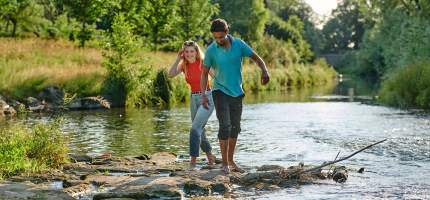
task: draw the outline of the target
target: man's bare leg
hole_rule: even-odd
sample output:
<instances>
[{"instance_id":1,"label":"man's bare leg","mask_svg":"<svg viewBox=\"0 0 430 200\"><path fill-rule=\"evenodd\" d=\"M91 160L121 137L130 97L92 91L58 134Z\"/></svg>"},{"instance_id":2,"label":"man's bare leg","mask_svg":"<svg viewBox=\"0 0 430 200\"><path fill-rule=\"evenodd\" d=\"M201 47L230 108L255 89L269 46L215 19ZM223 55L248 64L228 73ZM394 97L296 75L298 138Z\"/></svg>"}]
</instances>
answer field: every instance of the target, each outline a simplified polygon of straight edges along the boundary
<instances>
[{"instance_id":1,"label":"man's bare leg","mask_svg":"<svg viewBox=\"0 0 430 200\"><path fill-rule=\"evenodd\" d=\"M235 147L237 142L237 138L229 138L228 141L228 161L229 165L231 168L231 170L241 173L245 171L238 166L236 164L234 161L234 157Z\"/></svg>"},{"instance_id":2,"label":"man's bare leg","mask_svg":"<svg viewBox=\"0 0 430 200\"><path fill-rule=\"evenodd\" d=\"M219 140L220 147L222 159L222 164L223 170L225 173L229 173L228 152L228 148L229 148L228 144L228 140Z\"/></svg>"}]
</instances>

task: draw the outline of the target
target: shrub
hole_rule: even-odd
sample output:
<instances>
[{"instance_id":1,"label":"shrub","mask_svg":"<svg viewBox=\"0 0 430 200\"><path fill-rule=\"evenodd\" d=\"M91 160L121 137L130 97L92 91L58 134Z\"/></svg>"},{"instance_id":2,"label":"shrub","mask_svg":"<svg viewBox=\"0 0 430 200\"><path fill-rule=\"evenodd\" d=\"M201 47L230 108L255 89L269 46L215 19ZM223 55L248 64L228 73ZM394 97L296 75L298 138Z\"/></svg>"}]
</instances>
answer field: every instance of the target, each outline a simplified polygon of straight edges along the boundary
<instances>
[{"instance_id":1,"label":"shrub","mask_svg":"<svg viewBox=\"0 0 430 200\"><path fill-rule=\"evenodd\" d=\"M67 155L68 150L66 137L65 137L60 129L60 121L57 120L48 124L37 124L29 128L28 128L21 124L17 124L0 129L0 178L4 178L10 176L25 172L39 172L39 171L51 168L57 168L66 163L68 158Z\"/></svg>"}]
</instances>

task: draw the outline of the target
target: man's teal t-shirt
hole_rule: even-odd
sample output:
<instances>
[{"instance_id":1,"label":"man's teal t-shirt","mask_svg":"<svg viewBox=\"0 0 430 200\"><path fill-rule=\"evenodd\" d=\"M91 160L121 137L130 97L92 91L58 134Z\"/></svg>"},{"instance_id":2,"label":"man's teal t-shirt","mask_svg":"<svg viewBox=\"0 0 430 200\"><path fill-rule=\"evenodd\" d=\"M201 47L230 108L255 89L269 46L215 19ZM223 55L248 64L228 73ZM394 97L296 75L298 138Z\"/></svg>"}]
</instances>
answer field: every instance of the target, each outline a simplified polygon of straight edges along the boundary
<instances>
[{"instance_id":1,"label":"man's teal t-shirt","mask_svg":"<svg viewBox=\"0 0 430 200\"><path fill-rule=\"evenodd\" d=\"M218 45L215 41L210 44L206 52L203 64L208 68L212 68L214 72L213 83L213 90L220 90L229 96L236 97L240 96L244 94L242 87L242 67L243 57L250 57L253 53L252 48L247 45L243 40L228 35L232 44L228 50Z\"/></svg>"}]
</instances>

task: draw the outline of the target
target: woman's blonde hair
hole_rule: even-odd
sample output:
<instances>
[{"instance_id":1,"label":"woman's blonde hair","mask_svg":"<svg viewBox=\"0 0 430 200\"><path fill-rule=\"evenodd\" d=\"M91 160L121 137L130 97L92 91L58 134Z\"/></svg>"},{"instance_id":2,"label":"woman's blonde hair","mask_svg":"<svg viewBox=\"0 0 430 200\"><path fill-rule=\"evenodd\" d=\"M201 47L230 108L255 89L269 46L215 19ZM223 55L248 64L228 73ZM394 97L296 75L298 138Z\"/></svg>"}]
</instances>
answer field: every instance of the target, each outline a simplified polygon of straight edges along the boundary
<instances>
[{"instance_id":1,"label":"woman's blonde hair","mask_svg":"<svg viewBox=\"0 0 430 200\"><path fill-rule=\"evenodd\" d=\"M182 48L184 51L186 47L194 47L194 48L196 51L196 61L200 61L200 64L202 64L204 59L204 54L202 50L198 44L197 43L197 42L190 40L186 41L185 41L182 46ZM188 62L185 58L182 58L180 65L184 73L186 74L186 71L189 63Z\"/></svg>"}]
</instances>

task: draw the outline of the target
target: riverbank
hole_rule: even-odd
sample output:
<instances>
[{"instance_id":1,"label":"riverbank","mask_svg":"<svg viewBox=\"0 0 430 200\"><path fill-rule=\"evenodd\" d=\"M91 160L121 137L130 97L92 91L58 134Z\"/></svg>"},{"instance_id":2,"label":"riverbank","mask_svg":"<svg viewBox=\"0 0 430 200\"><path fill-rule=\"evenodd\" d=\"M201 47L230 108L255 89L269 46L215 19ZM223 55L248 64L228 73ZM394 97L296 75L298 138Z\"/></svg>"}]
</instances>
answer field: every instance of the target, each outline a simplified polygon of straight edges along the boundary
<instances>
[{"instance_id":1,"label":"riverbank","mask_svg":"<svg viewBox=\"0 0 430 200\"><path fill-rule=\"evenodd\" d=\"M430 61L413 64L403 67L396 70L387 77L381 84L381 88L379 92L380 102L390 106L397 107L404 109L424 109L429 112L430 108Z\"/></svg>"},{"instance_id":2,"label":"riverbank","mask_svg":"<svg viewBox=\"0 0 430 200\"><path fill-rule=\"evenodd\" d=\"M100 96L115 96L118 92L119 88L112 87L107 71L102 65L103 57L100 48L76 48L73 43L63 40L47 40L31 38L27 39L14 39L0 38L0 94L12 99L21 101L28 97L35 97L45 88L49 86L57 86L63 89L66 97L77 97ZM268 86L260 86L259 81L259 69L253 64L247 63L244 68L244 89L248 92L254 92L270 90L275 91L290 88L301 88L327 84L335 79L336 72L324 62L319 61L313 64L293 64L285 68L268 64L271 75L271 81ZM139 51L138 56L148 71L147 81L151 82L152 88L146 88L151 91L158 90L157 88L167 88L167 92L162 90L160 96L169 96L168 102L163 102L153 95L136 95L138 99L131 98L127 100L122 97L112 100L121 102L128 101L128 105L140 104L139 101L149 104L172 104L187 101L189 91L188 87L182 78L164 79L159 71L169 68L177 53L171 52L157 52Z\"/></svg>"},{"instance_id":3,"label":"riverbank","mask_svg":"<svg viewBox=\"0 0 430 200\"><path fill-rule=\"evenodd\" d=\"M311 172L304 172L311 166L304 166L302 162L296 166L285 167L274 165L264 165L254 169L247 169L247 173L232 172L226 175L221 169L220 160L213 166L206 166L204 160L199 160L199 165L203 165L202 169L188 171L188 161L180 160L174 153L162 152L150 155L116 157L109 154L101 154L92 156L84 155L70 155L71 163L65 165L60 169L9 177L6 181L0 182L0 196L10 199L23 199L36 196L40 199L73 199L86 198L95 200L121 198L136 199L174 199L193 198L216 199L246 197L259 192L263 193L306 184L328 184L332 179L338 182L345 182L348 175L345 168L337 168L329 175L321 170L315 170ZM342 180L335 177L342 176ZM343 175L339 175L341 169Z\"/></svg>"}]
</instances>

